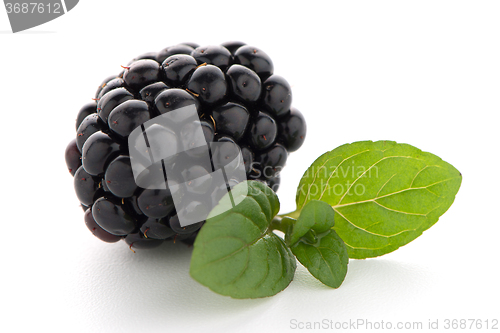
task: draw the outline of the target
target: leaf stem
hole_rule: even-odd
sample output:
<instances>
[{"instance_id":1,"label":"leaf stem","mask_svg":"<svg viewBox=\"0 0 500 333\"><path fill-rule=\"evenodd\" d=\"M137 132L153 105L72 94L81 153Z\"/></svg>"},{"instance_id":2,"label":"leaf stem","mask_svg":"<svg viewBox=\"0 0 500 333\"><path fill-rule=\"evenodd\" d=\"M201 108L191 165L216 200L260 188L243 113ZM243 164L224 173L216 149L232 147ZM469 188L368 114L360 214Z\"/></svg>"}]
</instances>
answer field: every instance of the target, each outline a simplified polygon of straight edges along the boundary
<instances>
[{"instance_id":1,"label":"leaf stem","mask_svg":"<svg viewBox=\"0 0 500 333\"><path fill-rule=\"evenodd\" d=\"M288 217L293 219L297 219L300 215L301 211L302 210L298 209L297 210L292 212L278 215L278 217L282 218L284 217Z\"/></svg>"},{"instance_id":2,"label":"leaf stem","mask_svg":"<svg viewBox=\"0 0 500 333\"><path fill-rule=\"evenodd\" d=\"M270 230L278 230L286 234L287 234L295 222L295 220L290 218L287 217L289 216L285 216L277 215L272 221L270 225Z\"/></svg>"}]
</instances>

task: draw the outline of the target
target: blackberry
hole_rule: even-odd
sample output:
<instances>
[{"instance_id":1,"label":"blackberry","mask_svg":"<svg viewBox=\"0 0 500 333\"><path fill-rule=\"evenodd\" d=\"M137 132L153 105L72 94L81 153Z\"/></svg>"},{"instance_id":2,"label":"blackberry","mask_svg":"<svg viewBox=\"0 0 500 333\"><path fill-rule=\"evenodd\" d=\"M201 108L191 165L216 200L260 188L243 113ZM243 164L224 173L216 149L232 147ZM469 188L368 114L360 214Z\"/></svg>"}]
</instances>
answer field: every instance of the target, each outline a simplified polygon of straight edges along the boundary
<instances>
[{"instance_id":1,"label":"blackberry","mask_svg":"<svg viewBox=\"0 0 500 333\"><path fill-rule=\"evenodd\" d=\"M102 122L97 113L94 113L87 116L81 123L77 130L76 143L78 149L81 153L83 145L91 135L95 133L100 131L106 127L106 124Z\"/></svg>"},{"instance_id":2,"label":"blackberry","mask_svg":"<svg viewBox=\"0 0 500 333\"><path fill-rule=\"evenodd\" d=\"M133 62L126 68L123 76L123 80L126 85L132 89L137 90L147 85L158 81L160 73L160 64L154 60L148 59L141 59Z\"/></svg>"},{"instance_id":3,"label":"blackberry","mask_svg":"<svg viewBox=\"0 0 500 333\"><path fill-rule=\"evenodd\" d=\"M183 54L190 55L194 49L195 48L190 45L184 44L180 44L172 46L171 46L164 49L159 52L156 59L159 64L161 64L170 56L174 55Z\"/></svg>"},{"instance_id":4,"label":"blackberry","mask_svg":"<svg viewBox=\"0 0 500 333\"><path fill-rule=\"evenodd\" d=\"M124 236L134 232L137 228L137 221L128 211L123 200L118 200L116 198L106 195L99 198L92 204L92 215L97 224L108 233L119 236Z\"/></svg>"},{"instance_id":5,"label":"blackberry","mask_svg":"<svg viewBox=\"0 0 500 333\"><path fill-rule=\"evenodd\" d=\"M146 189L138 196L137 201L141 213L148 217L153 218L162 218L168 216L174 209L174 203L171 194L169 190L157 189Z\"/></svg>"},{"instance_id":6,"label":"blackberry","mask_svg":"<svg viewBox=\"0 0 500 333\"><path fill-rule=\"evenodd\" d=\"M211 188L212 182L213 180L211 176L210 170L207 170L204 166L200 165L193 165L191 166L187 166L182 172L183 179L186 183L186 189L188 193L197 194L206 194Z\"/></svg>"},{"instance_id":7,"label":"blackberry","mask_svg":"<svg viewBox=\"0 0 500 333\"><path fill-rule=\"evenodd\" d=\"M100 131L98 131L90 136L84 144L82 150L82 166L89 174L94 176L103 175L107 166L111 160L119 154L120 146L111 136Z\"/></svg>"},{"instance_id":8,"label":"blackberry","mask_svg":"<svg viewBox=\"0 0 500 333\"><path fill-rule=\"evenodd\" d=\"M187 89L203 103L211 105L221 101L225 97L227 90L227 82L224 73L220 68L213 65L202 65L195 70L187 83Z\"/></svg>"},{"instance_id":9,"label":"blackberry","mask_svg":"<svg viewBox=\"0 0 500 333\"><path fill-rule=\"evenodd\" d=\"M128 91L127 89L123 88L117 88L107 93L98 101L97 106L97 112L102 121L107 125L109 115L114 108L119 105L126 101L134 98L133 94Z\"/></svg>"},{"instance_id":10,"label":"blackberry","mask_svg":"<svg viewBox=\"0 0 500 333\"><path fill-rule=\"evenodd\" d=\"M217 130L219 133L226 134L232 137L236 140L239 140L244 134L248 124L250 116L249 112L243 105L230 102L216 108L212 112L212 116L214 120L217 125Z\"/></svg>"},{"instance_id":11,"label":"blackberry","mask_svg":"<svg viewBox=\"0 0 500 333\"><path fill-rule=\"evenodd\" d=\"M84 105L77 113L75 138L66 146L65 159L69 172L73 175L75 192L83 210L85 224L96 237L106 242L116 242L123 239L132 250L157 247L165 241L181 242L192 244L204 221L184 226L180 226L180 217L196 220L197 214L217 202L222 194L238 182L233 173L237 165L231 162L241 153L247 178L261 181L276 191L280 183L280 170L284 167L289 153L298 150L306 137L306 125L303 115L291 105L292 97L290 85L281 76L275 75L273 62L266 53L255 47L234 41L216 45L201 46L193 43L184 43L165 48L157 52L144 53L134 58L125 66L117 66L119 73L102 81L93 97L94 101ZM155 135L163 144L144 148L143 153L153 157L185 151L187 166L176 163L163 168L179 171L179 179L174 180L169 178L163 189L149 188L149 183L137 185L142 176L155 171L158 166L150 166L135 180L128 145L129 135L140 126L148 134ZM181 113L172 119L176 131L153 125L146 128L143 124L156 117L190 105L195 105L199 118L198 124L186 123ZM182 186L189 195L189 202L179 211L175 210L174 199L170 190L171 186ZM195 147L199 125L210 148L209 164L202 162L208 153L205 147ZM212 171L223 167L227 178L224 187L213 180Z\"/></svg>"},{"instance_id":12,"label":"blackberry","mask_svg":"<svg viewBox=\"0 0 500 333\"><path fill-rule=\"evenodd\" d=\"M261 94L261 81L259 77L255 72L250 69L246 67L241 65L235 64L228 69L226 73L230 80L229 80L232 93L239 99L244 102L251 103L256 102L259 98Z\"/></svg>"},{"instance_id":13,"label":"blackberry","mask_svg":"<svg viewBox=\"0 0 500 333\"><path fill-rule=\"evenodd\" d=\"M280 76L273 75L264 82L264 86L262 99L265 107L268 112L272 115L276 117L280 117L289 112L291 105L292 98L290 86L287 81Z\"/></svg>"},{"instance_id":14,"label":"blackberry","mask_svg":"<svg viewBox=\"0 0 500 333\"><path fill-rule=\"evenodd\" d=\"M94 97L94 100L98 100L99 97L102 90L107 84L109 82L112 80L117 78L121 78L122 75L112 75L103 80L101 84L99 85ZM77 128L78 126L78 119L77 121ZM95 112L95 110L92 112L91 113ZM85 105L88 106L88 105L89 104Z\"/></svg>"},{"instance_id":15,"label":"blackberry","mask_svg":"<svg viewBox=\"0 0 500 333\"><path fill-rule=\"evenodd\" d=\"M284 116L278 124L279 130L279 139L284 145L288 152L293 152L299 149L302 145L305 139L306 131L306 125L305 120L302 114L296 108L292 107L287 115Z\"/></svg>"},{"instance_id":16,"label":"blackberry","mask_svg":"<svg viewBox=\"0 0 500 333\"><path fill-rule=\"evenodd\" d=\"M144 101L132 99L134 100L128 100L114 108L109 117L108 122L110 130L122 137L127 137L134 129L150 119L150 113L148 104Z\"/></svg>"},{"instance_id":17,"label":"blackberry","mask_svg":"<svg viewBox=\"0 0 500 333\"><path fill-rule=\"evenodd\" d=\"M269 147L274 143L277 136L277 129L276 120L268 114L259 111L252 121L252 123L247 134L248 139L248 143L256 150L262 150Z\"/></svg>"},{"instance_id":18,"label":"blackberry","mask_svg":"<svg viewBox=\"0 0 500 333\"><path fill-rule=\"evenodd\" d=\"M140 55L133 59L129 64L137 60L146 59L156 60L158 53L156 52L148 52Z\"/></svg>"},{"instance_id":19,"label":"blackberry","mask_svg":"<svg viewBox=\"0 0 500 333\"><path fill-rule=\"evenodd\" d=\"M99 179L94 177L87 173L83 167L79 167L76 172L74 178L74 186L77 197L81 204L88 206L92 205L96 192L98 191L100 182Z\"/></svg>"},{"instance_id":20,"label":"blackberry","mask_svg":"<svg viewBox=\"0 0 500 333\"><path fill-rule=\"evenodd\" d=\"M246 45L242 46L235 51L234 56L235 63L240 64L252 70L263 79L267 79L274 71L274 66L272 61L266 53L259 49L251 46Z\"/></svg>"},{"instance_id":21,"label":"blackberry","mask_svg":"<svg viewBox=\"0 0 500 333\"><path fill-rule=\"evenodd\" d=\"M90 208L86 208L84 214L84 219L85 223L88 228L95 236L101 240L109 243L113 243L118 241L123 238L120 236L115 235L111 234L105 230L103 229L98 225L93 217L92 212Z\"/></svg>"},{"instance_id":22,"label":"blackberry","mask_svg":"<svg viewBox=\"0 0 500 333\"><path fill-rule=\"evenodd\" d=\"M223 43L220 45L226 48L226 49L230 51L230 52L233 57L236 51L236 50L245 45L245 43L238 41L231 41Z\"/></svg>"},{"instance_id":23,"label":"blackberry","mask_svg":"<svg viewBox=\"0 0 500 333\"><path fill-rule=\"evenodd\" d=\"M197 67L197 60L191 56L182 54L177 54L169 57L164 61L162 65L163 73L163 77L166 83L172 87L177 87L181 86Z\"/></svg>"},{"instance_id":24,"label":"blackberry","mask_svg":"<svg viewBox=\"0 0 500 333\"><path fill-rule=\"evenodd\" d=\"M219 45L215 46L213 45L211 46L207 46L195 48L191 54L191 56L196 60L198 64L211 64L220 68L223 72L229 67L232 61L232 57L230 51L224 47Z\"/></svg>"},{"instance_id":25,"label":"blackberry","mask_svg":"<svg viewBox=\"0 0 500 333\"><path fill-rule=\"evenodd\" d=\"M92 103L88 103L83 106L78 113L76 121L76 129L77 131L81 123L87 116L96 112L96 108L97 106L96 102L90 102Z\"/></svg>"},{"instance_id":26,"label":"blackberry","mask_svg":"<svg viewBox=\"0 0 500 333\"><path fill-rule=\"evenodd\" d=\"M121 155L114 159L109 165L106 170L104 177L103 185L107 186L107 190L115 195L115 196L124 198L133 196L138 187L137 186L134 179L133 174L132 168L129 156Z\"/></svg>"},{"instance_id":27,"label":"blackberry","mask_svg":"<svg viewBox=\"0 0 500 333\"><path fill-rule=\"evenodd\" d=\"M177 233L171 229L169 224L170 216L159 219L149 218L143 223L140 229L143 235L147 238L164 240L173 236Z\"/></svg>"},{"instance_id":28,"label":"blackberry","mask_svg":"<svg viewBox=\"0 0 500 333\"><path fill-rule=\"evenodd\" d=\"M170 228L177 234L183 234L181 235L187 234L191 234L201 228L201 227L203 223L201 222L189 225L185 227L181 226L177 215L173 215L170 219L169 222ZM194 205L200 204L197 202L193 202Z\"/></svg>"},{"instance_id":29,"label":"blackberry","mask_svg":"<svg viewBox=\"0 0 500 333\"><path fill-rule=\"evenodd\" d=\"M262 175L265 179L269 179L277 176L281 170L284 166L286 162L288 154L284 146L278 143L276 143L271 147L264 151L259 154L255 159L256 164Z\"/></svg>"},{"instance_id":30,"label":"blackberry","mask_svg":"<svg viewBox=\"0 0 500 333\"><path fill-rule=\"evenodd\" d=\"M156 97L160 92L169 88L166 84L160 81L160 82L153 83L143 88L139 91L140 97L141 99L149 104L153 104Z\"/></svg>"},{"instance_id":31,"label":"blackberry","mask_svg":"<svg viewBox=\"0 0 500 333\"><path fill-rule=\"evenodd\" d=\"M163 243L163 240L149 238L142 233L140 232L135 232L137 233L132 233L127 235L124 239L125 241L129 246L131 250L135 253L136 252L132 249L148 249L155 248L159 246Z\"/></svg>"},{"instance_id":32,"label":"blackberry","mask_svg":"<svg viewBox=\"0 0 500 333\"><path fill-rule=\"evenodd\" d=\"M65 158L68 169L71 175L74 176L77 170L81 165L81 154L78 148L76 143L76 139L72 139L66 148L65 154Z\"/></svg>"},{"instance_id":33,"label":"blackberry","mask_svg":"<svg viewBox=\"0 0 500 333\"><path fill-rule=\"evenodd\" d=\"M124 87L125 83L124 81L121 77L117 77L105 83L98 89L98 93L95 98L96 100L100 100L100 98L110 91L111 91L117 88Z\"/></svg>"},{"instance_id":34,"label":"blackberry","mask_svg":"<svg viewBox=\"0 0 500 333\"><path fill-rule=\"evenodd\" d=\"M194 104L198 109L199 101L194 96L186 91L181 89L174 88L172 89L167 89L163 91L157 95L154 101L154 105L155 107L153 111L158 114L163 114L176 109L186 106Z\"/></svg>"}]
</instances>

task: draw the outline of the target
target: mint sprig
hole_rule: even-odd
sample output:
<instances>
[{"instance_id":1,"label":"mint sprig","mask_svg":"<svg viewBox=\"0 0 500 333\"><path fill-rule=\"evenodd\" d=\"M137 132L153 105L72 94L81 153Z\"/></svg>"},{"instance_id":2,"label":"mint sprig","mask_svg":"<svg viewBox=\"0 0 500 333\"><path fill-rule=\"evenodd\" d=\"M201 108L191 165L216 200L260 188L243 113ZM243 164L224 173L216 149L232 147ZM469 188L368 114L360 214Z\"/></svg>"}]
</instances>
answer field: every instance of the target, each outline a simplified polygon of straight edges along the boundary
<instances>
[{"instance_id":1,"label":"mint sprig","mask_svg":"<svg viewBox=\"0 0 500 333\"><path fill-rule=\"evenodd\" d=\"M310 166L301 179L296 197L297 211L277 216L279 204L276 194L266 186L256 181L251 181L235 186L231 192L232 197L242 196L241 203L232 208L229 196L224 197L211 213L196 238L191 263L190 274L194 279L218 293L236 298L251 298L271 296L286 288L293 278L296 267L295 257L320 281L333 288L339 288L347 274L348 258L359 259L379 256L391 252L415 239L435 223L438 219L452 204L461 184L462 175L454 167L433 154L422 151L412 146L388 141L364 141L344 145L322 155ZM275 234L273 230L281 230L285 235L285 241Z\"/></svg>"}]
</instances>

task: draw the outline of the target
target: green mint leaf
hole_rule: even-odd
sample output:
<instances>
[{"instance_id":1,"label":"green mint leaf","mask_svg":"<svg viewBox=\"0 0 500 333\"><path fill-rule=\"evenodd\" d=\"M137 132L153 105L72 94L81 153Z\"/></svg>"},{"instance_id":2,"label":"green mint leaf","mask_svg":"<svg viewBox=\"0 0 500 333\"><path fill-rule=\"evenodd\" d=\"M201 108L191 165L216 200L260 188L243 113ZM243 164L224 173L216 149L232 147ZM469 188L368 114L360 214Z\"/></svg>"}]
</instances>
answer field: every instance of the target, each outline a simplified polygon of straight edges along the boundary
<instances>
[{"instance_id":1,"label":"green mint leaf","mask_svg":"<svg viewBox=\"0 0 500 333\"><path fill-rule=\"evenodd\" d=\"M303 209L310 200L319 200L327 202L335 211L335 230L345 243L350 257L359 259L380 256L393 251L415 239L438 220L452 204L461 184L462 176L453 166L434 155L409 145L388 141L364 141L344 145L322 155L310 166L300 181L296 198L297 212Z\"/></svg>"},{"instance_id":2,"label":"green mint leaf","mask_svg":"<svg viewBox=\"0 0 500 333\"><path fill-rule=\"evenodd\" d=\"M194 246L190 267L190 273L193 278L217 293L235 298L253 298L271 296L286 288L293 278L296 267L296 260L290 249L281 238L274 234L270 228L270 223L279 211L279 202L275 193L268 187L260 182L250 181L236 185L229 194L233 196L234 202L238 202L241 196L242 201L233 208L230 196L226 195L212 211L197 236Z\"/></svg>"},{"instance_id":3,"label":"green mint leaf","mask_svg":"<svg viewBox=\"0 0 500 333\"><path fill-rule=\"evenodd\" d=\"M323 233L334 227L334 211L328 203L316 200L310 200L302 210L298 220L292 226L291 231L285 235L286 244L291 245L295 244L298 240L311 230L315 231L317 233Z\"/></svg>"},{"instance_id":4,"label":"green mint leaf","mask_svg":"<svg viewBox=\"0 0 500 333\"><path fill-rule=\"evenodd\" d=\"M338 288L342 283L346 275L348 262L349 258L343 240L331 229L334 225L334 212L332 208L328 203L315 200L311 200L304 206L298 219L289 228L285 238L287 244L291 245L292 251L300 262L308 269L311 274L325 284L334 288Z\"/></svg>"},{"instance_id":5,"label":"green mint leaf","mask_svg":"<svg viewBox=\"0 0 500 333\"><path fill-rule=\"evenodd\" d=\"M293 253L302 265L306 267L310 273L324 284L333 288L338 288L344 280L347 273L348 262L349 258L346 247L342 239L338 236L334 230L331 229L321 234L316 234L317 241L311 245L306 239L301 239L291 247Z\"/></svg>"}]
</instances>

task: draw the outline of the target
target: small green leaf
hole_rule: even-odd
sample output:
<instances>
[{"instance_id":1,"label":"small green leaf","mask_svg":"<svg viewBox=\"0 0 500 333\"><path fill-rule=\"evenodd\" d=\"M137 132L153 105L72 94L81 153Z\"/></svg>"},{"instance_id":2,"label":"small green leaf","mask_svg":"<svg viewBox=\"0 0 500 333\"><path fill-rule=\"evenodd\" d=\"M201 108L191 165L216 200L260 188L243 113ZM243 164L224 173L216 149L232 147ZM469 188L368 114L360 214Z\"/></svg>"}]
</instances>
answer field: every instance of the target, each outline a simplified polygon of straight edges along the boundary
<instances>
[{"instance_id":1,"label":"small green leaf","mask_svg":"<svg viewBox=\"0 0 500 333\"><path fill-rule=\"evenodd\" d=\"M291 232L285 235L286 244L291 245L295 244L297 241L312 229L317 233L322 233L330 229L334 226L334 212L329 204L323 201L311 200L307 204L302 210L297 222L293 224L293 227Z\"/></svg>"},{"instance_id":2,"label":"small green leaf","mask_svg":"<svg viewBox=\"0 0 500 333\"><path fill-rule=\"evenodd\" d=\"M364 141L344 145L322 155L311 165L301 179L296 197L297 211L301 211L310 200L319 200L327 202L335 211L335 230L345 243L350 257L359 259L379 256L393 251L415 239L434 224L439 218L452 204L461 184L462 176L454 167L433 154L425 152L407 144L400 144L390 141Z\"/></svg>"},{"instance_id":3,"label":"small green leaf","mask_svg":"<svg viewBox=\"0 0 500 333\"><path fill-rule=\"evenodd\" d=\"M299 217L291 227L285 237L287 245L291 245L292 251L300 262L308 269L311 274L325 284L334 288L338 288L342 283L347 273L348 257L347 251L343 241L331 228L334 226L334 211L330 205L321 201L312 200L308 202L302 210Z\"/></svg>"},{"instance_id":4,"label":"small green leaf","mask_svg":"<svg viewBox=\"0 0 500 333\"><path fill-rule=\"evenodd\" d=\"M340 237L336 234L334 230L331 229L321 234L317 234L317 242L312 244L302 239L292 246L292 251L300 262L307 268L310 273L324 284L333 288L338 288L344 280L347 273L347 269L349 257L344 243Z\"/></svg>"},{"instance_id":5,"label":"small green leaf","mask_svg":"<svg viewBox=\"0 0 500 333\"><path fill-rule=\"evenodd\" d=\"M242 198L241 202L233 207L229 195L224 196L218 205L213 209L204 225L197 236L194 246L190 268L190 274L194 279L218 293L236 298L253 298L271 296L286 288L293 278L296 267L296 261L290 249L283 240L272 232L269 227L272 220L279 210L279 202L277 196L270 188L259 182L249 181L237 185L230 192L236 202L240 201L238 197Z\"/></svg>"}]
</instances>

